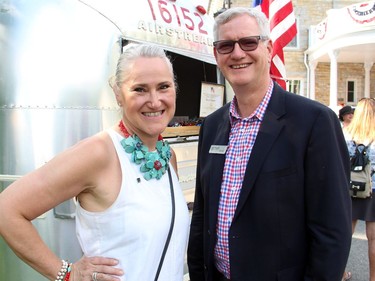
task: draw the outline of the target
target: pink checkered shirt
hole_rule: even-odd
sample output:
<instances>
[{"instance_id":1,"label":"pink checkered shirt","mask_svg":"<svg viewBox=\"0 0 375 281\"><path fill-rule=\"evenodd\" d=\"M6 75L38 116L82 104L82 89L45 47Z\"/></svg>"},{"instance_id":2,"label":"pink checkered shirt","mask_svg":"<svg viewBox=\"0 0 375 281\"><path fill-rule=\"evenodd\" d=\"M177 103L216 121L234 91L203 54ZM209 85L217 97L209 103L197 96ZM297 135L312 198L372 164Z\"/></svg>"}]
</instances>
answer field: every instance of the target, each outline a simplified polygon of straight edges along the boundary
<instances>
[{"instance_id":1,"label":"pink checkered shirt","mask_svg":"<svg viewBox=\"0 0 375 281\"><path fill-rule=\"evenodd\" d=\"M237 205L247 164L258 132L273 90L273 82L271 82L265 96L257 108L249 117L241 118L238 113L236 96L232 101L230 107L230 111L231 129L229 137L229 144L227 149L222 181L220 198L218 210L217 233L217 240L214 253L216 262L216 268L230 280L229 246L228 241L228 235L231 224Z\"/></svg>"}]
</instances>

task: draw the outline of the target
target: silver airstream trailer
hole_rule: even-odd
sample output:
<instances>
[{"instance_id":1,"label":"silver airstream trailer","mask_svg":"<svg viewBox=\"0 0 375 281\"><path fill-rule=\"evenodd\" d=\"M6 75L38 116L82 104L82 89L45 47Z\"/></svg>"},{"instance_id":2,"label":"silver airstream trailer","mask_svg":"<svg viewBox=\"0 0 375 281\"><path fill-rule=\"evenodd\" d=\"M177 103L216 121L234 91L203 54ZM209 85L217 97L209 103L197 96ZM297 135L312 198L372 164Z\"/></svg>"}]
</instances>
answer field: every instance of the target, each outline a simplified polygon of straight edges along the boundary
<instances>
[{"instance_id":1,"label":"silver airstream trailer","mask_svg":"<svg viewBox=\"0 0 375 281\"><path fill-rule=\"evenodd\" d=\"M198 117L201 81L217 83L217 72L212 51L212 29L213 19L192 1L146 0L84 0L37 0L33 1L15 0L0 0L0 192L20 177L49 161L55 155L78 141L110 126L119 119L119 112L112 91L108 85L108 78L112 75L123 46L129 43L150 42L162 46L173 59L180 90L177 102L176 115L191 118ZM34 220L34 224L45 242L61 257L73 261L81 257L81 250L75 237L74 202L69 200ZM24 280L33 281L46 280L16 257L0 236L0 281L17 281ZM187 193L194 188L195 172L196 136L187 136L181 139L177 136L171 139L179 159L180 177L184 189Z\"/></svg>"}]
</instances>

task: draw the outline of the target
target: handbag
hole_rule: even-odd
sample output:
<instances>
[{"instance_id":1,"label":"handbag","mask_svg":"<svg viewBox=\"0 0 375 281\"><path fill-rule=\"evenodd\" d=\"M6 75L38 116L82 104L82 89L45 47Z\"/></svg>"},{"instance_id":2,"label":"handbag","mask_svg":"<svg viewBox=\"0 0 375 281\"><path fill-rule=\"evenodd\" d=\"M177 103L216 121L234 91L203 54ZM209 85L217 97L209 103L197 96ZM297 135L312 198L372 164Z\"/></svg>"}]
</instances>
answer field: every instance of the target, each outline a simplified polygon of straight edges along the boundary
<instances>
[{"instance_id":1,"label":"handbag","mask_svg":"<svg viewBox=\"0 0 375 281\"><path fill-rule=\"evenodd\" d=\"M368 153L368 149L371 143L367 146L360 144L353 143L356 145L354 156L351 159L350 185L350 193L352 197L356 198L360 198L364 199L372 196L372 182L371 163L369 159Z\"/></svg>"}]
</instances>

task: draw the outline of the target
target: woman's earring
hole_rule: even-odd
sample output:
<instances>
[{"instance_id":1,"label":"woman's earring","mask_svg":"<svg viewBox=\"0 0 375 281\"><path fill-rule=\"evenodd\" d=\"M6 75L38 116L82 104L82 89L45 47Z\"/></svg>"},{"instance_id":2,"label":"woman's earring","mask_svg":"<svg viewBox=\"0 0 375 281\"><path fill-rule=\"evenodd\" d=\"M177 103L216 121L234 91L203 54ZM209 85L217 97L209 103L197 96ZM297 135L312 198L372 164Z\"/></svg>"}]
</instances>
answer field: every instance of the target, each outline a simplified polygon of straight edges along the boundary
<instances>
[{"instance_id":1,"label":"woman's earring","mask_svg":"<svg viewBox=\"0 0 375 281\"><path fill-rule=\"evenodd\" d=\"M121 102L118 102L118 106L122 107L120 106L122 106Z\"/></svg>"}]
</instances>

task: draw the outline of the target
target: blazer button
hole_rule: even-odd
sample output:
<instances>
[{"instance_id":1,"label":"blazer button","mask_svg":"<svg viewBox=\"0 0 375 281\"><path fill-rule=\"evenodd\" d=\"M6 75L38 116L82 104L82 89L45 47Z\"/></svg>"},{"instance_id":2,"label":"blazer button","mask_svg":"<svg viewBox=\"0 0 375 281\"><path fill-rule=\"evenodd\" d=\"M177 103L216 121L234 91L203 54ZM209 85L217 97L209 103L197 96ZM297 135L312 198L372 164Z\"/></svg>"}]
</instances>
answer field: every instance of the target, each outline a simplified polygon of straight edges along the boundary
<instances>
[{"instance_id":1,"label":"blazer button","mask_svg":"<svg viewBox=\"0 0 375 281\"><path fill-rule=\"evenodd\" d=\"M208 235L212 235L211 234L210 230L207 231Z\"/></svg>"}]
</instances>

